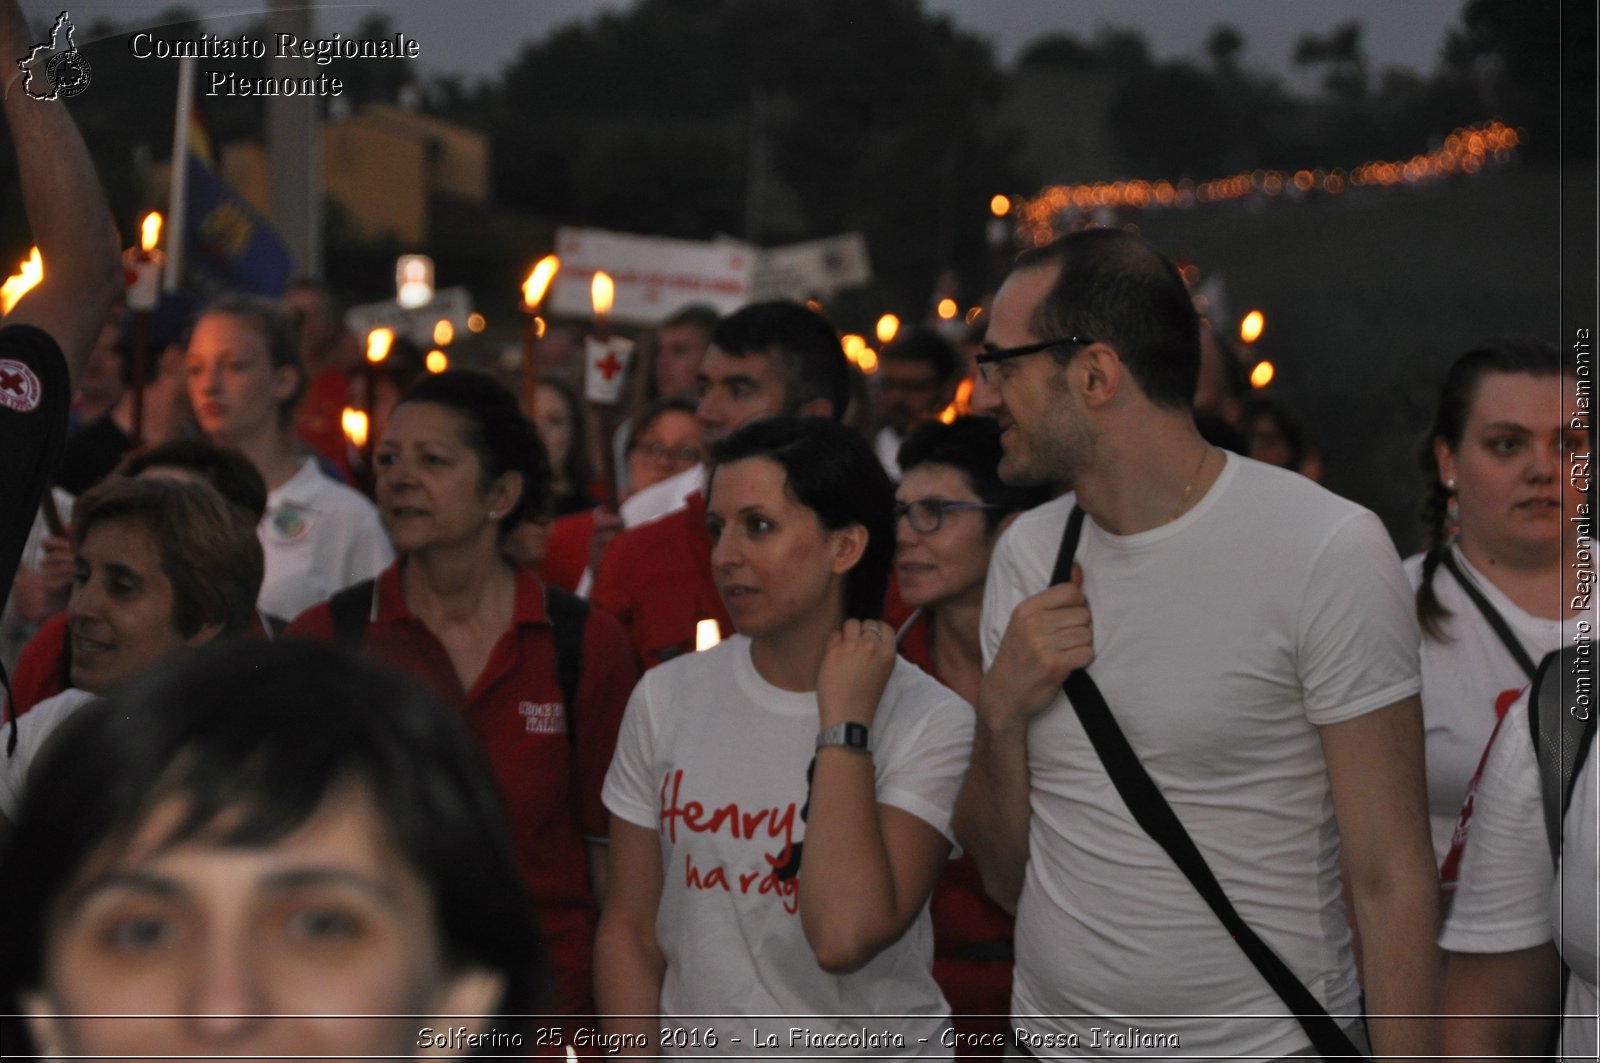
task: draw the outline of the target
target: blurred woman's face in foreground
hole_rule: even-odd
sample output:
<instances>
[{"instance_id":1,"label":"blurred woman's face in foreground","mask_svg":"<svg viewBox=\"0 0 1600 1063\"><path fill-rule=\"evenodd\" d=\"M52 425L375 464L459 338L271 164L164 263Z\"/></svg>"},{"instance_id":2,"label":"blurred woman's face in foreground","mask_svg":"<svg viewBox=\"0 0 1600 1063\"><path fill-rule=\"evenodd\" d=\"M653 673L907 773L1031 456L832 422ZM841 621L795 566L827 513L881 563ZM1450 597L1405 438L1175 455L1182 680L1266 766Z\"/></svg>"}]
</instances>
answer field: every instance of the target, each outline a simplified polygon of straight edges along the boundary
<instances>
[{"instance_id":1,"label":"blurred woman's face in foreground","mask_svg":"<svg viewBox=\"0 0 1600 1063\"><path fill-rule=\"evenodd\" d=\"M453 970L445 963L430 888L399 852L367 786L354 780L335 787L311 816L291 833L262 847L218 844L229 818L176 845L167 841L186 809L178 796L157 805L127 844L104 849L90 858L56 904L48 923L43 986L26 998L30 1029L44 1055L85 1057L219 1055L254 1057L412 1056L424 1027L481 1026L468 1016L492 1013L504 988L500 976L477 970Z\"/></svg>"}]
</instances>

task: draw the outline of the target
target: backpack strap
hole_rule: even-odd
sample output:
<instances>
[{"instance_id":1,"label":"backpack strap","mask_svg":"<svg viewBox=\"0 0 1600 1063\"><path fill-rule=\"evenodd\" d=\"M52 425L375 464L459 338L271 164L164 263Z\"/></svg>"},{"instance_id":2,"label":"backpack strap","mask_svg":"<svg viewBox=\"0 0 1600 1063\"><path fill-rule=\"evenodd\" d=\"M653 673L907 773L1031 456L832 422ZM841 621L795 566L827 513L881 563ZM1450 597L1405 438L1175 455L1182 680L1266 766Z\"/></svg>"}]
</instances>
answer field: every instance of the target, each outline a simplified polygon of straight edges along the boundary
<instances>
[{"instance_id":1,"label":"backpack strap","mask_svg":"<svg viewBox=\"0 0 1600 1063\"><path fill-rule=\"evenodd\" d=\"M329 606L336 644L352 652L359 652L375 606L375 579L366 579L341 590L330 597Z\"/></svg>"},{"instance_id":2,"label":"backpack strap","mask_svg":"<svg viewBox=\"0 0 1600 1063\"><path fill-rule=\"evenodd\" d=\"M1592 641L1577 641L1548 654L1539 665L1529 700L1530 729L1540 775L1541 795L1548 840L1553 860L1560 860L1564 818L1572 798L1578 774L1590 750L1596 730L1595 715L1589 698L1580 699L1579 667L1592 667L1595 645Z\"/></svg>"},{"instance_id":3,"label":"backpack strap","mask_svg":"<svg viewBox=\"0 0 1600 1063\"><path fill-rule=\"evenodd\" d=\"M1365 1060L1345 1032L1295 974L1238 913L1193 840L1128 741L1093 678L1082 668L1069 674L1062 686L1094 749L1135 821L1170 857L1234 939L1236 944L1291 1012L1321 1058ZM1084 519L1082 508L1075 506L1068 520L1053 571L1052 586L1069 579Z\"/></svg>"},{"instance_id":4,"label":"backpack strap","mask_svg":"<svg viewBox=\"0 0 1600 1063\"><path fill-rule=\"evenodd\" d=\"M567 732L569 743L576 742L575 711L578 703L577 694L582 672L582 647L590 606L587 601L558 586L546 584L544 588L544 602L547 615L552 625L556 652L556 676L562 695L567 721Z\"/></svg>"}]
</instances>

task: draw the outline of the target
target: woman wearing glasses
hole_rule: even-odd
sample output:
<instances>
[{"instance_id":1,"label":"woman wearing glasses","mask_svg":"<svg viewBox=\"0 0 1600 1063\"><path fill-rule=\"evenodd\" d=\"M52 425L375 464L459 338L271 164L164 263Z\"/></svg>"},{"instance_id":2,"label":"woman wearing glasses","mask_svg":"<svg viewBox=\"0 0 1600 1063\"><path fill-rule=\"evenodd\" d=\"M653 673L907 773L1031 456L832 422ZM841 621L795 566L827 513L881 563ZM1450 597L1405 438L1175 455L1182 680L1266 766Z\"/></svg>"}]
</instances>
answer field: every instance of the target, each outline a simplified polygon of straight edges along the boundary
<instances>
[{"instance_id":1,"label":"woman wearing glasses","mask_svg":"<svg viewBox=\"0 0 1600 1063\"><path fill-rule=\"evenodd\" d=\"M904 477L896 493L897 532L895 568L902 600L916 610L899 631L899 653L974 704L982 669L979 623L989 558L999 534L1017 513L1050 500L1049 487L1009 487L998 478L997 467L1002 454L999 425L988 417L962 417L950 424L924 421L904 440L897 457ZM934 974L954 1013L961 1055L1003 1055L1003 1051L969 1051L990 1043L983 1035L1005 1036L1011 1000L1012 918L985 895L975 862L966 856L946 866L930 901L935 939Z\"/></svg>"},{"instance_id":2,"label":"woman wearing glasses","mask_svg":"<svg viewBox=\"0 0 1600 1063\"><path fill-rule=\"evenodd\" d=\"M694 415L694 403L684 398L663 398L644 405L634 419L626 445L627 482L630 494L651 487L700 463L703 458L703 430ZM621 517L601 507L557 518L551 525L547 553L539 571L541 580L585 595L598 569L601 551L625 526Z\"/></svg>"},{"instance_id":3,"label":"woman wearing glasses","mask_svg":"<svg viewBox=\"0 0 1600 1063\"><path fill-rule=\"evenodd\" d=\"M926 900L950 852L949 816L970 755L972 713L959 699L895 654L892 634L878 619L893 554L893 492L881 465L863 438L831 420L779 418L750 424L717 444L707 497L714 577L739 633L711 651L684 655L647 672L633 692L603 795L611 814L612 884L596 941L596 992L607 1033L645 1037L632 1045L673 1054L863 1054L951 1056L948 1008L932 976L933 942Z\"/></svg>"}]
</instances>

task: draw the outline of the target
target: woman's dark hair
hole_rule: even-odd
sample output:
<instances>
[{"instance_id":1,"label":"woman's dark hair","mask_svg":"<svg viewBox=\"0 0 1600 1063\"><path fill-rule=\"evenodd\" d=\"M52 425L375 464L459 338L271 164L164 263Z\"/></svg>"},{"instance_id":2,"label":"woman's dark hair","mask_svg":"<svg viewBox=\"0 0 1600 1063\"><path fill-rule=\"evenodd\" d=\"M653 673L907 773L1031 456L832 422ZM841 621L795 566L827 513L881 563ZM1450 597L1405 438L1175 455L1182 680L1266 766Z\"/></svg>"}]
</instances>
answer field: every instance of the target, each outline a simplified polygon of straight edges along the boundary
<instances>
[{"instance_id":1,"label":"woman's dark hair","mask_svg":"<svg viewBox=\"0 0 1600 1063\"><path fill-rule=\"evenodd\" d=\"M543 954L490 771L460 724L414 681L327 646L305 642L245 640L212 647L149 672L104 701L86 706L61 725L34 762L12 832L0 842L0 938L7 943L0 964L0 1002L9 1054L28 1043L18 1015L21 995L41 985L52 912L91 859L128 845L161 804L179 797L186 811L161 844L166 848L199 838L227 847L267 848L312 818L333 789L354 779L368 787L393 842L431 892L443 957L455 968L481 967L505 977L500 1016L525 1016L538 1010L546 980Z\"/></svg>"},{"instance_id":2,"label":"woman's dark hair","mask_svg":"<svg viewBox=\"0 0 1600 1063\"><path fill-rule=\"evenodd\" d=\"M1051 485L1015 486L1005 483L998 475L998 464L1003 455L1000 426L993 418L985 416L961 416L948 424L935 420L923 421L914 428L899 448L897 460L903 473L924 465L942 465L954 468L963 473L969 487L982 502L998 507L983 512L987 530L992 534L1006 516L1043 504L1054 496Z\"/></svg>"},{"instance_id":3,"label":"woman's dark hair","mask_svg":"<svg viewBox=\"0 0 1600 1063\"><path fill-rule=\"evenodd\" d=\"M261 337L268 353L270 366L274 371L287 366L295 369L297 383L292 393L277 405L279 427L287 428L293 421L295 410L308 385L308 374L300 358L297 313L285 304L259 296L240 293L229 293L220 296L205 306L195 320L216 314L230 316L242 322Z\"/></svg>"},{"instance_id":4,"label":"woman's dark hair","mask_svg":"<svg viewBox=\"0 0 1600 1063\"><path fill-rule=\"evenodd\" d=\"M685 397L664 397L649 401L639 408L632 419L626 442L626 449L631 451L643 435L667 412L678 412L693 416L697 405Z\"/></svg>"},{"instance_id":5,"label":"woman's dark hair","mask_svg":"<svg viewBox=\"0 0 1600 1063\"><path fill-rule=\"evenodd\" d=\"M893 484L864 438L833 419L780 417L747 424L713 446L711 454L715 468L726 463L753 458L770 460L786 471L786 491L816 514L824 528L835 531L859 524L869 533L865 552L846 577L845 604L847 617L866 619L881 616L895 547Z\"/></svg>"},{"instance_id":6,"label":"woman's dark hair","mask_svg":"<svg viewBox=\"0 0 1600 1063\"><path fill-rule=\"evenodd\" d=\"M125 458L120 470L122 476L135 477L150 469L171 468L189 471L207 481L229 502L250 514L252 521L258 523L265 514L268 493L263 477L253 462L236 449L219 446L203 438L182 438L141 448Z\"/></svg>"},{"instance_id":7,"label":"woman's dark hair","mask_svg":"<svg viewBox=\"0 0 1600 1063\"><path fill-rule=\"evenodd\" d=\"M94 527L119 520L144 527L172 589L172 620L174 629L187 639L211 624L220 625L223 634L245 631L255 622L255 606L264 572L264 556L255 525L241 507L228 503L210 484L164 479L119 477L106 480L83 494L74 505L72 533L80 549Z\"/></svg>"},{"instance_id":8,"label":"woman's dark hair","mask_svg":"<svg viewBox=\"0 0 1600 1063\"><path fill-rule=\"evenodd\" d=\"M1426 551L1415 599L1417 617L1426 637L1440 642L1446 638L1442 625L1451 614L1439 600L1432 584L1451 534L1448 515L1453 492L1442 483L1435 448L1436 441L1442 441L1451 452L1458 450L1483 377L1493 373L1522 374L1536 376L1559 375L1563 369L1560 350L1553 344L1534 337L1492 338L1462 355L1451 365L1442 387L1433 423L1418 449L1418 460L1425 482L1421 514L1426 532Z\"/></svg>"},{"instance_id":9,"label":"woman's dark hair","mask_svg":"<svg viewBox=\"0 0 1600 1063\"><path fill-rule=\"evenodd\" d=\"M572 433L567 455L559 470L552 470L565 484L569 495L582 495L587 498L598 475L594 468L590 432L585 408L576 390L564 380L552 377L544 377L538 380L538 387L547 388L559 395L567 409ZM580 508L588 508L594 504L591 498L587 505ZM604 444L611 445L608 439Z\"/></svg>"},{"instance_id":10,"label":"woman's dark hair","mask_svg":"<svg viewBox=\"0 0 1600 1063\"><path fill-rule=\"evenodd\" d=\"M499 521L502 536L529 520L543 517L550 483L550 472L546 450L534 426L522 413L515 398L504 386L484 374L463 370L454 370L423 377L402 396L396 407L414 403L430 403L454 412L462 421L464 439L477 456L484 472L481 487L486 488L507 471L521 474L522 492L517 504Z\"/></svg>"}]
</instances>

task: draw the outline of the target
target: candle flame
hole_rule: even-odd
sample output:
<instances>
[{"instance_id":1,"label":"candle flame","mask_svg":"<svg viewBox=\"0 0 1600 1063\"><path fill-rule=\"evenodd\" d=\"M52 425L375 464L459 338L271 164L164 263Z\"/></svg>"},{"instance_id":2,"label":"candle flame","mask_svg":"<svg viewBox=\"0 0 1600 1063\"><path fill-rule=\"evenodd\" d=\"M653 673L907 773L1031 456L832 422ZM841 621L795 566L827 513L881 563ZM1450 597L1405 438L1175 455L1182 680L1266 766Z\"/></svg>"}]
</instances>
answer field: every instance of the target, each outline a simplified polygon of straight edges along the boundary
<instances>
[{"instance_id":1,"label":"candle flame","mask_svg":"<svg viewBox=\"0 0 1600 1063\"><path fill-rule=\"evenodd\" d=\"M974 381L970 378L965 378L959 384L953 400L946 408L939 413L938 418L943 424L951 424L959 417L970 413L970 402L972 393L974 389Z\"/></svg>"},{"instance_id":2,"label":"candle flame","mask_svg":"<svg viewBox=\"0 0 1600 1063\"><path fill-rule=\"evenodd\" d=\"M425 366L428 372L436 374L444 372L449 366L448 356L441 350L436 349L430 351L425 358Z\"/></svg>"},{"instance_id":3,"label":"candle flame","mask_svg":"<svg viewBox=\"0 0 1600 1063\"><path fill-rule=\"evenodd\" d=\"M474 312L468 316L467 325L469 331L473 333L482 333L486 327L486 320L481 313Z\"/></svg>"},{"instance_id":4,"label":"candle flame","mask_svg":"<svg viewBox=\"0 0 1600 1063\"><path fill-rule=\"evenodd\" d=\"M1255 342L1263 332L1265 324L1264 314L1258 310L1251 310L1242 320L1240 324L1240 339L1247 344Z\"/></svg>"},{"instance_id":5,"label":"candle flame","mask_svg":"<svg viewBox=\"0 0 1600 1063\"><path fill-rule=\"evenodd\" d=\"M937 308L937 315L942 320L952 320L957 314L959 309L956 301L951 298L944 298L939 301Z\"/></svg>"},{"instance_id":6,"label":"candle flame","mask_svg":"<svg viewBox=\"0 0 1600 1063\"><path fill-rule=\"evenodd\" d=\"M446 346L452 342L454 337L454 326L449 320L441 319L434 325L433 336L435 344L439 346Z\"/></svg>"},{"instance_id":7,"label":"candle flame","mask_svg":"<svg viewBox=\"0 0 1600 1063\"><path fill-rule=\"evenodd\" d=\"M871 348L864 348L859 354L856 364L864 374L871 376L877 371L879 364L878 354Z\"/></svg>"},{"instance_id":8,"label":"candle flame","mask_svg":"<svg viewBox=\"0 0 1600 1063\"><path fill-rule=\"evenodd\" d=\"M523 293L524 305L530 309L536 308L543 300L551 283L559 269L559 258L552 254L542 258L530 272L523 285Z\"/></svg>"},{"instance_id":9,"label":"candle flame","mask_svg":"<svg viewBox=\"0 0 1600 1063\"><path fill-rule=\"evenodd\" d=\"M1011 211L1011 203L1009 197L1002 194L997 194L992 197L990 204L990 208L992 215L998 218L1002 218L1008 215Z\"/></svg>"},{"instance_id":10,"label":"candle flame","mask_svg":"<svg viewBox=\"0 0 1600 1063\"><path fill-rule=\"evenodd\" d=\"M367 360L374 364L380 363L386 359L390 351L395 335L392 329L384 327L371 330L368 334L366 356Z\"/></svg>"},{"instance_id":11,"label":"candle flame","mask_svg":"<svg viewBox=\"0 0 1600 1063\"><path fill-rule=\"evenodd\" d=\"M892 313L886 313L879 318L876 324L876 336L881 344L889 344L898 333L900 326L900 319Z\"/></svg>"},{"instance_id":12,"label":"candle flame","mask_svg":"<svg viewBox=\"0 0 1600 1063\"><path fill-rule=\"evenodd\" d=\"M613 281L609 274L602 271L595 272L591 288L591 295L594 312L597 317L603 317L610 314L614 301L615 289Z\"/></svg>"},{"instance_id":13,"label":"candle flame","mask_svg":"<svg viewBox=\"0 0 1600 1063\"><path fill-rule=\"evenodd\" d=\"M359 448L365 445L369 428L369 422L367 414L357 409L347 407L342 410L341 423L343 432L350 443Z\"/></svg>"},{"instance_id":14,"label":"candle flame","mask_svg":"<svg viewBox=\"0 0 1600 1063\"><path fill-rule=\"evenodd\" d=\"M849 359L853 362L857 361L861 353L866 347L866 341L862 336L855 334L845 334L841 340L844 352Z\"/></svg>"},{"instance_id":15,"label":"candle flame","mask_svg":"<svg viewBox=\"0 0 1600 1063\"><path fill-rule=\"evenodd\" d=\"M713 618L699 620L696 626L696 651L700 652L708 650L718 645L721 640L720 626L717 620Z\"/></svg>"},{"instance_id":16,"label":"candle flame","mask_svg":"<svg viewBox=\"0 0 1600 1063\"><path fill-rule=\"evenodd\" d=\"M22 296L41 281L44 275L41 254L35 245L31 250L29 257L20 264L20 272L6 279L0 287L0 314L8 313Z\"/></svg>"},{"instance_id":17,"label":"candle flame","mask_svg":"<svg viewBox=\"0 0 1600 1063\"><path fill-rule=\"evenodd\" d=\"M1275 366L1269 361L1262 360L1250 372L1250 381L1252 386L1257 389L1264 388L1270 384L1275 375Z\"/></svg>"},{"instance_id":18,"label":"candle flame","mask_svg":"<svg viewBox=\"0 0 1600 1063\"><path fill-rule=\"evenodd\" d=\"M162 225L162 215L158 212L150 212L144 219L141 226L141 249L146 252L154 250L159 241Z\"/></svg>"}]
</instances>

